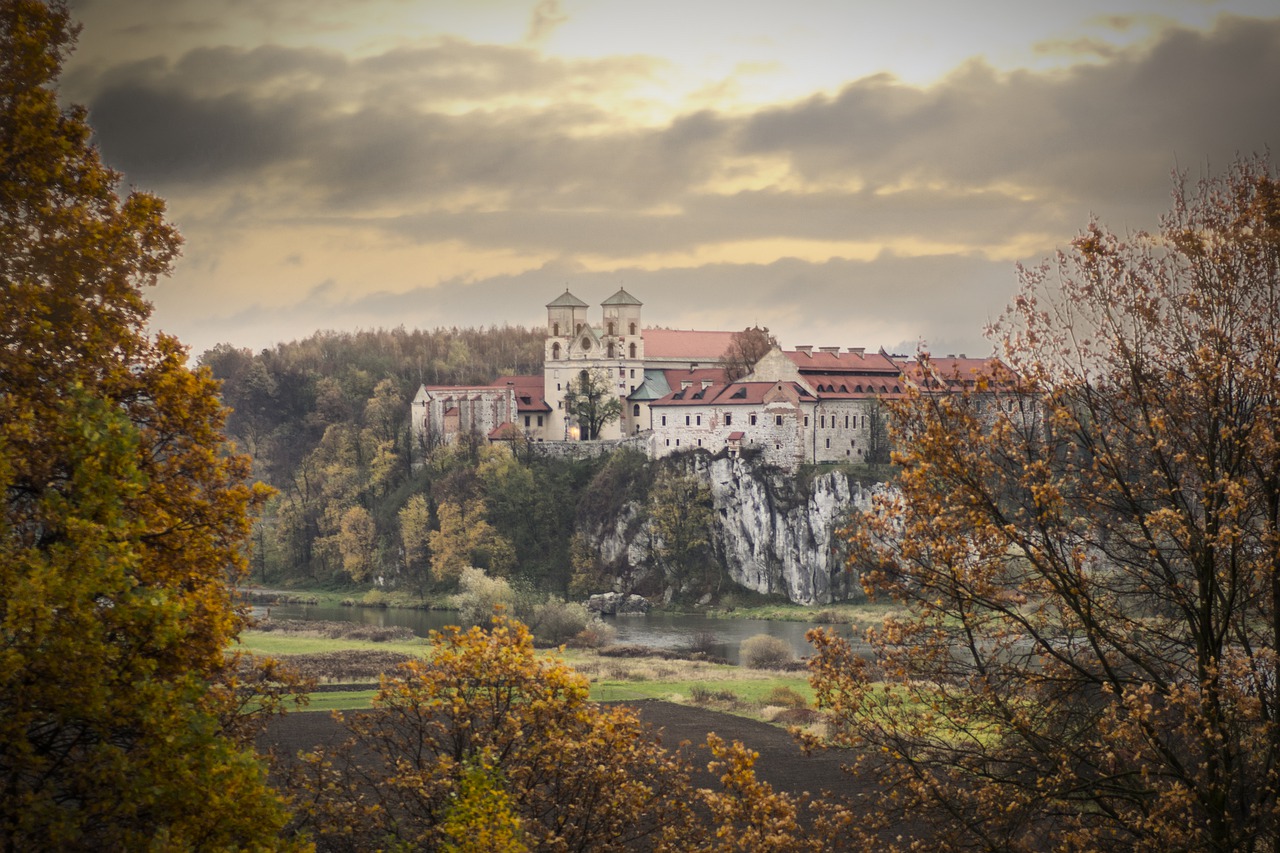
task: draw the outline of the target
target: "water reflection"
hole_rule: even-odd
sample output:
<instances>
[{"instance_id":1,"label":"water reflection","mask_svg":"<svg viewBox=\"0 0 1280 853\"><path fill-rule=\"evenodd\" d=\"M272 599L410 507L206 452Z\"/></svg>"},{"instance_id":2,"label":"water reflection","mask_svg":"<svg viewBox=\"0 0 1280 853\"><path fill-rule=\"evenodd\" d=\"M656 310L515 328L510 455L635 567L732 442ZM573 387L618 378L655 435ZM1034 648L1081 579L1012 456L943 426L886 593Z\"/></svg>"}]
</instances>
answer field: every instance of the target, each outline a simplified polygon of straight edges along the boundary
<instances>
[{"instance_id":1,"label":"water reflection","mask_svg":"<svg viewBox=\"0 0 1280 853\"><path fill-rule=\"evenodd\" d=\"M797 657L807 657L812 651L804 636L814 623L743 619L719 619L696 614L655 613L604 618L617 629L617 644L647 646L664 649L698 648L737 664L739 647L743 640L758 634L766 634L788 641ZM437 611L290 604L253 608L254 617L263 618L267 615L279 619L337 621L384 627L403 626L424 637L432 630L457 623L457 613L450 611ZM831 626L844 637L851 636L849 625Z\"/></svg>"}]
</instances>

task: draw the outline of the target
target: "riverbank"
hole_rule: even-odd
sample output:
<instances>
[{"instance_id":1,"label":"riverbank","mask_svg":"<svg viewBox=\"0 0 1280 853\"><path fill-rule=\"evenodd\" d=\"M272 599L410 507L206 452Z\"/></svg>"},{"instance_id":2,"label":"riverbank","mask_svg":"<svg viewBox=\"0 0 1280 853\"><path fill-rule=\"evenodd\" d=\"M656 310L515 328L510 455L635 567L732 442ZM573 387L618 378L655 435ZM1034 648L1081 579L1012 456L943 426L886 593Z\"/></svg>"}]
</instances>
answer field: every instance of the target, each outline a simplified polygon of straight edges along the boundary
<instances>
[{"instance_id":1,"label":"riverbank","mask_svg":"<svg viewBox=\"0 0 1280 853\"><path fill-rule=\"evenodd\" d=\"M795 663L779 669L755 669L714 660L701 652L613 645L600 648L572 648L550 650L588 679L593 701L630 701L657 700L704 708L777 725L816 726L820 720L812 708L813 693L802 665ZM394 671L399 663L429 653L430 643L404 628L376 628L352 623L287 621L267 623L242 633L239 648L257 655L281 659L322 688L310 697L310 708L318 710L350 710L370 707L379 676Z\"/></svg>"},{"instance_id":2,"label":"riverbank","mask_svg":"<svg viewBox=\"0 0 1280 853\"><path fill-rule=\"evenodd\" d=\"M809 606L780 602L757 601L761 596L745 596L747 603L740 603L733 597L715 606L653 605L653 612L681 615L697 615L715 619L802 622L836 625L849 625L860 631L880 625L886 617L900 610L897 604L873 602L841 602ZM288 589L242 586L236 590L251 605L266 607L282 605L334 606L432 611L456 611L452 596L424 597L404 591L387 591L376 588L355 587L340 589L305 588Z\"/></svg>"}]
</instances>

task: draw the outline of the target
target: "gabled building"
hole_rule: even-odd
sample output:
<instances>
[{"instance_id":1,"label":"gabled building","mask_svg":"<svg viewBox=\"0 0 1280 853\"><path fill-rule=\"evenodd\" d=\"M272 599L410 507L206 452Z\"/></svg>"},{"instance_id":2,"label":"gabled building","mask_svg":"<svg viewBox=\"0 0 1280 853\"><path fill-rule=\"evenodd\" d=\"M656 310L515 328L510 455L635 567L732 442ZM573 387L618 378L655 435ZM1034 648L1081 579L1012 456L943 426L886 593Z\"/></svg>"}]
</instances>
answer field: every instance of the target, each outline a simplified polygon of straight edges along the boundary
<instances>
[{"instance_id":1,"label":"gabled building","mask_svg":"<svg viewBox=\"0 0 1280 853\"><path fill-rule=\"evenodd\" d=\"M869 355L861 348L824 347L815 353L812 347L799 347L791 351L773 350L746 376L734 383L710 382L686 386L650 403L653 422L653 455L658 456L694 447L737 454L754 449L769 463L789 467L808 462L841 461L870 461L884 448L884 416L879 402L902 393L901 371L894 359L882 353Z\"/></svg>"},{"instance_id":2,"label":"gabled building","mask_svg":"<svg viewBox=\"0 0 1280 853\"><path fill-rule=\"evenodd\" d=\"M428 446L454 442L464 434L475 434L479 439L493 441L496 436L511 441L513 430L518 430L530 441L544 441L547 437L551 410L543 397L543 377L535 375L501 377L490 385L474 386L421 386L410 405L414 436Z\"/></svg>"}]
</instances>

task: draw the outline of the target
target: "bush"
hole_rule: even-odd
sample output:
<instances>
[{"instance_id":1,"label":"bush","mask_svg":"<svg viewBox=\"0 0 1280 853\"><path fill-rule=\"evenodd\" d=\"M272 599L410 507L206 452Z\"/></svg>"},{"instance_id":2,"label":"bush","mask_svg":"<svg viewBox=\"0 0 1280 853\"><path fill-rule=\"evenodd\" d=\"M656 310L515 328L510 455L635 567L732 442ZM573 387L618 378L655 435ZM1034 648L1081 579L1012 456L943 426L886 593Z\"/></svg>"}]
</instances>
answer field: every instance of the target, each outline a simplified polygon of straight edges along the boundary
<instances>
[{"instance_id":1,"label":"bush","mask_svg":"<svg viewBox=\"0 0 1280 853\"><path fill-rule=\"evenodd\" d=\"M500 607L509 612L513 609L515 602L515 594L510 584L501 578L489 578L482 569L467 567L462 570L459 581L460 592L452 598L459 612L460 621L467 625L485 625L491 620L496 608Z\"/></svg>"},{"instance_id":2,"label":"bush","mask_svg":"<svg viewBox=\"0 0 1280 853\"><path fill-rule=\"evenodd\" d=\"M563 643L583 632L591 621L590 613L584 604L575 602L571 603L556 598L552 598L534 607L530 628L537 641L558 645Z\"/></svg>"},{"instance_id":3,"label":"bush","mask_svg":"<svg viewBox=\"0 0 1280 853\"><path fill-rule=\"evenodd\" d=\"M768 705L781 706L787 708L804 708L808 706L808 701L803 694L785 685L777 685L762 700L763 704Z\"/></svg>"},{"instance_id":4,"label":"bush","mask_svg":"<svg viewBox=\"0 0 1280 853\"><path fill-rule=\"evenodd\" d=\"M616 639L618 630L612 625L604 622L597 617L590 620L586 626L574 637L571 643L574 647L597 649L611 645Z\"/></svg>"},{"instance_id":5,"label":"bush","mask_svg":"<svg viewBox=\"0 0 1280 853\"><path fill-rule=\"evenodd\" d=\"M784 667L794 660L794 654L789 643L783 639L766 634L758 634L744 640L740 646L739 653L742 664L751 668L762 668L767 669Z\"/></svg>"}]
</instances>

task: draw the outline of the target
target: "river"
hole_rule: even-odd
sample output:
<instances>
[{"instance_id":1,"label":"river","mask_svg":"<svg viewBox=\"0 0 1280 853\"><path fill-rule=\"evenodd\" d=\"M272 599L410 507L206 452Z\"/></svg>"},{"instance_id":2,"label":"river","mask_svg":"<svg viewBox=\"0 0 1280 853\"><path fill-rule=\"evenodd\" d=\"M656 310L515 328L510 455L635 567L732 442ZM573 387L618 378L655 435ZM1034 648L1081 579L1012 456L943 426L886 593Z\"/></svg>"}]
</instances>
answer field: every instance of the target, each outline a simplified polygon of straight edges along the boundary
<instances>
[{"instance_id":1,"label":"river","mask_svg":"<svg viewBox=\"0 0 1280 853\"><path fill-rule=\"evenodd\" d=\"M816 623L751 619L713 618L697 614L653 612L645 615L602 617L617 630L617 643L621 645L640 645L663 649L698 648L736 664L739 660L739 647L743 640L760 633L781 638L790 644L797 657L807 657L812 651L804 636ZM281 619L340 621L379 626L401 626L410 628L416 635L425 637L430 630L457 623L457 613L452 611L433 611L391 608L349 607L338 605L313 605L290 604L270 606L270 617ZM846 638L852 634L848 625L829 626ZM255 617L266 616L268 608L254 607Z\"/></svg>"}]
</instances>

